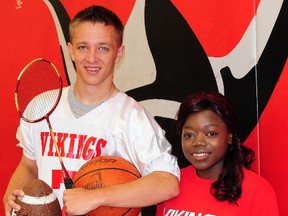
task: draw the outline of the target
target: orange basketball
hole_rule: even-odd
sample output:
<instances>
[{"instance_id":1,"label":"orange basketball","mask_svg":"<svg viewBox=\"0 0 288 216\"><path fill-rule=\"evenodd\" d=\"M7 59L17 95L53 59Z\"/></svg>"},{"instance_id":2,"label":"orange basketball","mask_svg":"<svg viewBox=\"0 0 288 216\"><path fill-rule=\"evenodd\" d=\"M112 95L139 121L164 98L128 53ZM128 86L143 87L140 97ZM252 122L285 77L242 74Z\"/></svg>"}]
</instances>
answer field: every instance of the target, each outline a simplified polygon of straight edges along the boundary
<instances>
[{"instance_id":1,"label":"orange basketball","mask_svg":"<svg viewBox=\"0 0 288 216\"><path fill-rule=\"evenodd\" d=\"M82 187L86 189L94 189L111 185L123 183L135 180L141 177L139 172L136 167L129 162L119 157L113 156L99 156L101 157L96 157L85 163L79 170L76 174L74 178L74 183L75 187ZM138 216L142 208L130 208L108 207L100 207L90 212L86 216Z\"/></svg>"}]
</instances>

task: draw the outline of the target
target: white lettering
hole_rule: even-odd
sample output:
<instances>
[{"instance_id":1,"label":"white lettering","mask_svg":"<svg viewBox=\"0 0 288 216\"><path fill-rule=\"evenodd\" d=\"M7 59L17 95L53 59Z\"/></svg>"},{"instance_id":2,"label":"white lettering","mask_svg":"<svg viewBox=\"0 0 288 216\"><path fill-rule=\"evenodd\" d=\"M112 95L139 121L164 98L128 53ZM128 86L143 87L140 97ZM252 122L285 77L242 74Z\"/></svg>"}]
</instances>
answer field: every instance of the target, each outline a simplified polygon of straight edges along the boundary
<instances>
[{"instance_id":1,"label":"white lettering","mask_svg":"<svg viewBox=\"0 0 288 216\"><path fill-rule=\"evenodd\" d=\"M22 0L16 0L16 9L18 9L22 8L23 3Z\"/></svg>"},{"instance_id":2,"label":"white lettering","mask_svg":"<svg viewBox=\"0 0 288 216\"><path fill-rule=\"evenodd\" d=\"M200 213L197 214L196 212L192 212L184 210L180 210L170 209L166 212L164 208L164 215L167 216L217 216L214 214L208 214L210 213L206 214Z\"/></svg>"}]
</instances>

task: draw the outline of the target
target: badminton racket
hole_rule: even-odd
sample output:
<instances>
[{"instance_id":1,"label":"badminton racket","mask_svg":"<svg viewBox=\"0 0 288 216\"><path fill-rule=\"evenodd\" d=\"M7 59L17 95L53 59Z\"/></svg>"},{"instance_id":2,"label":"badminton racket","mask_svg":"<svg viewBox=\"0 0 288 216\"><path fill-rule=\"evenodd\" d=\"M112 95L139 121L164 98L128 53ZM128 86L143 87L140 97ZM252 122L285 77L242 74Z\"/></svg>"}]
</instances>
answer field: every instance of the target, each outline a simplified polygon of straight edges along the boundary
<instances>
[{"instance_id":1,"label":"badminton racket","mask_svg":"<svg viewBox=\"0 0 288 216\"><path fill-rule=\"evenodd\" d=\"M17 111L20 117L25 121L31 123L35 123L41 121L45 119L47 122L52 140L58 156L62 171L64 182L66 189L70 188L74 188L74 184L65 167L58 147L56 139L53 132L49 117L57 106L61 97L63 84L62 83L62 79L57 69L54 64L42 58L37 58L26 65L19 75L15 91L15 102Z\"/></svg>"}]
</instances>

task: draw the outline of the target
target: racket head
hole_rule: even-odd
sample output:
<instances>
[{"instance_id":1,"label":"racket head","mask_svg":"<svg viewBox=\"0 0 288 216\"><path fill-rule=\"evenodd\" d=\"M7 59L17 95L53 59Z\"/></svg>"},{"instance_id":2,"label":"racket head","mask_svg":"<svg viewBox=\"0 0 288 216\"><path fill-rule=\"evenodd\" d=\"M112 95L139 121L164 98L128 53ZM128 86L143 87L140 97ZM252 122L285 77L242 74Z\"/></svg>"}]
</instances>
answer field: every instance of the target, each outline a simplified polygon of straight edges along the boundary
<instances>
[{"instance_id":1,"label":"racket head","mask_svg":"<svg viewBox=\"0 0 288 216\"><path fill-rule=\"evenodd\" d=\"M62 90L63 84L60 74L54 64L47 60L42 58L38 58L28 63L24 68L23 68L18 77L16 86L15 91L15 103L17 111L19 115L23 120L27 122L34 123L42 120L49 117L54 110L57 106L60 100L62 94Z\"/></svg>"}]
</instances>

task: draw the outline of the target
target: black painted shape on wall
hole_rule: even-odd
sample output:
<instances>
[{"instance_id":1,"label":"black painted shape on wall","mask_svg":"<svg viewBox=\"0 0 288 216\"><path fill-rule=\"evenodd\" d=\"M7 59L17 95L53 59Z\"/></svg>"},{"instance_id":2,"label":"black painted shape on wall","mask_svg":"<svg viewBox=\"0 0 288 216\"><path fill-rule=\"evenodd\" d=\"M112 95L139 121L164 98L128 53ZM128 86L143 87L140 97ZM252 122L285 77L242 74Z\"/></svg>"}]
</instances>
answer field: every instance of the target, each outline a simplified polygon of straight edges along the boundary
<instances>
[{"instance_id":1,"label":"black painted shape on wall","mask_svg":"<svg viewBox=\"0 0 288 216\"><path fill-rule=\"evenodd\" d=\"M139 101L154 98L171 100L180 102L184 97L193 92L197 91L210 90L217 91L217 84L208 58L201 45L195 35L186 21L172 3L166 0L146 0L145 11L145 24L148 42L156 66L157 74L156 80L151 84L128 91L127 93Z\"/></svg>"},{"instance_id":2,"label":"black painted shape on wall","mask_svg":"<svg viewBox=\"0 0 288 216\"><path fill-rule=\"evenodd\" d=\"M260 57L257 65L251 69L247 75L241 79L235 79L232 75L230 69L227 67L221 70L221 74L224 82L225 94L232 102L236 107L239 118L239 134L243 141L248 137L256 125L270 98L278 81L287 60L288 48L288 1L284 1L276 22L266 45L261 56ZM258 111L256 110L258 106Z\"/></svg>"},{"instance_id":3,"label":"black painted shape on wall","mask_svg":"<svg viewBox=\"0 0 288 216\"><path fill-rule=\"evenodd\" d=\"M69 40L69 24L71 19L66 11L66 10L62 4L59 0L49 0L54 9L61 27L66 43L67 44ZM63 49L60 42L60 50L62 58L62 61L64 65L66 79L69 86L71 84L69 74L67 70L66 61L65 61ZM73 63L73 64L75 68L74 61ZM59 35L59 32L58 33Z\"/></svg>"},{"instance_id":4,"label":"black painted shape on wall","mask_svg":"<svg viewBox=\"0 0 288 216\"><path fill-rule=\"evenodd\" d=\"M258 80L259 102L259 113L261 114L266 106L272 94L282 72L286 62L287 62L288 50L288 1L284 0L279 14L269 39L265 48L261 56L257 65L258 77L257 82Z\"/></svg>"},{"instance_id":5,"label":"black painted shape on wall","mask_svg":"<svg viewBox=\"0 0 288 216\"><path fill-rule=\"evenodd\" d=\"M67 43L69 40L69 24L71 19L70 18L64 7L60 1L61 0L49 0L49 1L53 7L59 20L63 33L64 37Z\"/></svg>"}]
</instances>

